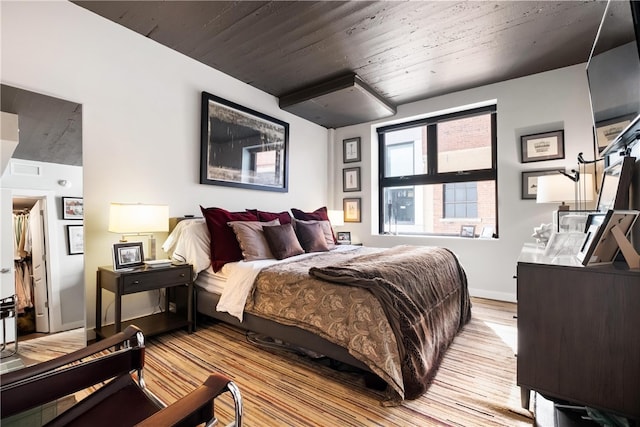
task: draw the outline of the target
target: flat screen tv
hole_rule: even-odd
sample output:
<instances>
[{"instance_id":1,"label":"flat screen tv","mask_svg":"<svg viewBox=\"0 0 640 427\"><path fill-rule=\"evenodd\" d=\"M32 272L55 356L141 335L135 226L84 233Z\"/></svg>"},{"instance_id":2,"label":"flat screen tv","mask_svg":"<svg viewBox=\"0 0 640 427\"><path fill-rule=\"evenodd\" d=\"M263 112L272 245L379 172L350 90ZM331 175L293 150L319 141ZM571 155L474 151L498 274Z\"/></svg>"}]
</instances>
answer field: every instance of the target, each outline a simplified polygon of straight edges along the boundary
<instances>
[{"instance_id":1,"label":"flat screen tv","mask_svg":"<svg viewBox=\"0 0 640 427\"><path fill-rule=\"evenodd\" d=\"M629 1L609 0L587 65L587 73L595 134L596 153L602 153L608 147L607 151L612 152L627 145L640 124L640 2Z\"/></svg>"}]
</instances>

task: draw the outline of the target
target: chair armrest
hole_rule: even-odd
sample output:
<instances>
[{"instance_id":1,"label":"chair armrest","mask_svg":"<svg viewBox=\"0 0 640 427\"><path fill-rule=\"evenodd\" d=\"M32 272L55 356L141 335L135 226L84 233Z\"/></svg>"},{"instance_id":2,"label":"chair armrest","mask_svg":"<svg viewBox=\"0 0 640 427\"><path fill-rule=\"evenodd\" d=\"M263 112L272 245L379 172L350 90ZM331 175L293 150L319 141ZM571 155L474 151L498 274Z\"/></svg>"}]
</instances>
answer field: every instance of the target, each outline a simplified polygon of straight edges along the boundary
<instances>
[{"instance_id":1,"label":"chair armrest","mask_svg":"<svg viewBox=\"0 0 640 427\"><path fill-rule=\"evenodd\" d=\"M242 401L240 392L236 385L227 377L220 374L214 373L207 378L202 385L177 401L136 425L142 427L186 425L195 425L207 422L214 417L214 399L221 394L227 391L231 393L235 406L235 427L241 427L242 423Z\"/></svg>"},{"instance_id":2,"label":"chair armrest","mask_svg":"<svg viewBox=\"0 0 640 427\"><path fill-rule=\"evenodd\" d=\"M2 385L10 384L51 371L93 355L132 339L137 335L141 330L135 326L131 325L124 330L107 338L91 344L71 353L57 357L57 358L3 374L0 376Z\"/></svg>"}]
</instances>

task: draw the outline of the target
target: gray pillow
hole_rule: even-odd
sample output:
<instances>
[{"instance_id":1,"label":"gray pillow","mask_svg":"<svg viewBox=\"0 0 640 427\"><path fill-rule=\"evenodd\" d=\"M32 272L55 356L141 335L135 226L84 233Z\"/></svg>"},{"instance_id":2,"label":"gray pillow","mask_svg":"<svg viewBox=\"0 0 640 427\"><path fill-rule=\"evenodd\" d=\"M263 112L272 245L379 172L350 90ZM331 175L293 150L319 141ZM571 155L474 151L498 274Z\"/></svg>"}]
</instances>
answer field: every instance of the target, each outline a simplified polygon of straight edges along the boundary
<instances>
[{"instance_id":1,"label":"gray pillow","mask_svg":"<svg viewBox=\"0 0 640 427\"><path fill-rule=\"evenodd\" d=\"M272 253L276 259L281 260L296 255L303 254L304 250L301 246L297 238L292 225L290 223L273 226L264 226L263 229L264 235Z\"/></svg>"},{"instance_id":2,"label":"gray pillow","mask_svg":"<svg viewBox=\"0 0 640 427\"><path fill-rule=\"evenodd\" d=\"M281 223L277 219L268 222L248 221L232 221L227 223L233 230L242 252L244 260L249 261L265 259L273 259L274 257L265 238L263 231L263 226L275 226Z\"/></svg>"},{"instance_id":3,"label":"gray pillow","mask_svg":"<svg viewBox=\"0 0 640 427\"><path fill-rule=\"evenodd\" d=\"M325 237L323 229L320 223L306 223L301 221L296 223L295 232L301 245L305 252L320 252L329 251L329 249Z\"/></svg>"},{"instance_id":4,"label":"gray pillow","mask_svg":"<svg viewBox=\"0 0 640 427\"><path fill-rule=\"evenodd\" d=\"M303 220L293 219L294 228L301 224L312 224L316 223L321 225L327 246L329 249L335 247L335 241L334 237L333 230L329 221L325 220Z\"/></svg>"}]
</instances>

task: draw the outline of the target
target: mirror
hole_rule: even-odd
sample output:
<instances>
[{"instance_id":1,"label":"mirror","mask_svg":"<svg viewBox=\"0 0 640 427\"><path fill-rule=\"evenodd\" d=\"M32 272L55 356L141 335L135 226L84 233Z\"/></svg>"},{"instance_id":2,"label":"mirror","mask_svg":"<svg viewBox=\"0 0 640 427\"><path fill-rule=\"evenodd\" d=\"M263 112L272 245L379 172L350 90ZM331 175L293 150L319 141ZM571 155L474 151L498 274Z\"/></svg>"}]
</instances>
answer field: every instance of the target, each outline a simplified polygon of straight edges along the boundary
<instances>
[{"instance_id":1,"label":"mirror","mask_svg":"<svg viewBox=\"0 0 640 427\"><path fill-rule=\"evenodd\" d=\"M6 331L6 341L11 342L16 334L19 342L35 337L46 337L49 343L55 339L57 333L82 330L82 334L74 333L73 337L81 337L81 346L85 346L84 261L82 245L78 240L83 222L81 216L68 220L63 213L62 204L63 197L82 201L82 108L80 104L2 84L0 88L2 117L17 117L19 142L7 153L3 131L3 168L0 183L2 194L0 229L3 236L14 236L18 250L2 245L2 268L12 267L17 274L2 274L0 284L3 298L15 294L17 303L16 329ZM26 238L15 232L16 228L23 231ZM65 347L74 345L65 338ZM6 163L4 157L12 156ZM34 256L42 250L42 256Z\"/></svg>"}]
</instances>

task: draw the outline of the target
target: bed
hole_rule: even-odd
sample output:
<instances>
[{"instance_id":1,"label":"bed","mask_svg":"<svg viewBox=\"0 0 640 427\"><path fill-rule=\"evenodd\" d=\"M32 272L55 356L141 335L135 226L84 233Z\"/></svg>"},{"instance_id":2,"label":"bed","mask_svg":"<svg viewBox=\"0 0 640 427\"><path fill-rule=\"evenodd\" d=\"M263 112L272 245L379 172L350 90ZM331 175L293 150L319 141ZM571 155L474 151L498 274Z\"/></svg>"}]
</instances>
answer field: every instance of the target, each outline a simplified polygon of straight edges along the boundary
<instances>
[{"instance_id":1,"label":"bed","mask_svg":"<svg viewBox=\"0 0 640 427\"><path fill-rule=\"evenodd\" d=\"M213 257L215 240L221 237L219 230L211 229L209 219L194 219L178 223L163 246L175 262L188 262L194 266L197 312L248 331L267 336L313 355L319 355L372 373L386 384L383 404L394 405L405 399L416 399L427 390L449 345L471 316L471 308L464 269L451 251L437 247L399 246L392 248L378 248L330 244L334 234L324 220L300 222L293 220L298 239L303 242L302 227L319 221L323 227L314 225L314 233L324 235L327 250L297 252L282 259L262 256L255 259L247 254L262 244L242 238L236 229L253 227L262 232L251 235L260 237L285 228L277 218L261 222L247 216L239 228L236 221L228 222L240 246L244 259L220 263ZM298 244L289 240L283 243L285 251Z\"/></svg>"}]
</instances>

